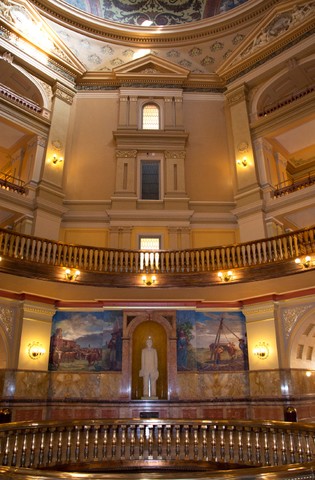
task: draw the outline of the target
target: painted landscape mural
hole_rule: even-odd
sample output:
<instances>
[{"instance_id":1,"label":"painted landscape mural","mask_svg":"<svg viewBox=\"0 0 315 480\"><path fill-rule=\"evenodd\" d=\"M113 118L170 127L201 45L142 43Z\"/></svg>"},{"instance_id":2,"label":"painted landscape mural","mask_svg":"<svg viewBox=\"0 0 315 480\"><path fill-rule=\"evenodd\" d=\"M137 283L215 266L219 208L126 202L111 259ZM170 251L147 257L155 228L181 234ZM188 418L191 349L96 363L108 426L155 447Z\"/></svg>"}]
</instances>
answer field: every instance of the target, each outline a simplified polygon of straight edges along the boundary
<instances>
[{"instance_id":1,"label":"painted landscape mural","mask_svg":"<svg viewBox=\"0 0 315 480\"><path fill-rule=\"evenodd\" d=\"M53 322L50 348L49 369L52 370L75 371L120 371L122 367L122 334L123 312L119 311L89 312L67 312L59 311L54 315Z\"/></svg>"},{"instance_id":2,"label":"painted landscape mural","mask_svg":"<svg viewBox=\"0 0 315 480\"><path fill-rule=\"evenodd\" d=\"M248 370L248 356L246 336L245 319L244 315L240 312L207 312L185 311L177 311L177 367L178 371L208 371L219 370L223 371L232 370Z\"/></svg>"}]
</instances>

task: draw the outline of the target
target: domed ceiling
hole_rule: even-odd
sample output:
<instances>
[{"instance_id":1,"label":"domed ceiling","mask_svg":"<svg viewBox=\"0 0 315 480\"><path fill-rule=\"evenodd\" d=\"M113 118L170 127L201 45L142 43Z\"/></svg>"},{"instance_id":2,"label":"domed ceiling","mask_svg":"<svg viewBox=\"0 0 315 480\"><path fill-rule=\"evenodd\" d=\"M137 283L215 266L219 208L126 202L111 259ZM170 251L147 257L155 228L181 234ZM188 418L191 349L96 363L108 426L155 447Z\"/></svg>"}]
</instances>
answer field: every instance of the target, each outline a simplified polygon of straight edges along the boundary
<instances>
[{"instance_id":1,"label":"domed ceiling","mask_svg":"<svg viewBox=\"0 0 315 480\"><path fill-rule=\"evenodd\" d=\"M138 26L143 25L163 26L180 24L197 21L225 12L246 2L248 0L66 0L67 3L81 10L114 22L125 24Z\"/></svg>"}]
</instances>

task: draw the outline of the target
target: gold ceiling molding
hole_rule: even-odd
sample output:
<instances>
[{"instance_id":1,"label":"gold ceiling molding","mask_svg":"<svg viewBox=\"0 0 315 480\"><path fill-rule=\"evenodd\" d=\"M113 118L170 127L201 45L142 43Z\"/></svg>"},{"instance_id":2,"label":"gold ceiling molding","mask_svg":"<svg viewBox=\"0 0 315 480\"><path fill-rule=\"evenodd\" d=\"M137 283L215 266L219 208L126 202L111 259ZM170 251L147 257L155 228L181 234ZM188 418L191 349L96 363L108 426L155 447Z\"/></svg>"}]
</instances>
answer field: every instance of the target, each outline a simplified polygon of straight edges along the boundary
<instances>
[{"instance_id":1,"label":"gold ceiling molding","mask_svg":"<svg viewBox=\"0 0 315 480\"><path fill-rule=\"evenodd\" d=\"M206 40L212 37L217 37L230 34L232 30L239 31L242 27L257 23L259 19L264 17L268 11L278 4L280 0L254 0L238 7L237 12L233 9L226 13L188 24L164 27L136 27L124 24L120 24L96 17L86 12L79 12L70 5L61 4L58 0L29 0L34 6L39 8L42 14L61 25L74 31L84 33L94 39L110 41L119 44L131 44L139 46L163 46L178 45L183 46Z\"/></svg>"},{"instance_id":2,"label":"gold ceiling molding","mask_svg":"<svg viewBox=\"0 0 315 480\"><path fill-rule=\"evenodd\" d=\"M308 33L314 32L315 12L315 1L286 2L278 2L270 12L257 27L239 46L223 64L218 68L217 72L226 82L233 78L263 61L285 48L304 37Z\"/></svg>"}]
</instances>

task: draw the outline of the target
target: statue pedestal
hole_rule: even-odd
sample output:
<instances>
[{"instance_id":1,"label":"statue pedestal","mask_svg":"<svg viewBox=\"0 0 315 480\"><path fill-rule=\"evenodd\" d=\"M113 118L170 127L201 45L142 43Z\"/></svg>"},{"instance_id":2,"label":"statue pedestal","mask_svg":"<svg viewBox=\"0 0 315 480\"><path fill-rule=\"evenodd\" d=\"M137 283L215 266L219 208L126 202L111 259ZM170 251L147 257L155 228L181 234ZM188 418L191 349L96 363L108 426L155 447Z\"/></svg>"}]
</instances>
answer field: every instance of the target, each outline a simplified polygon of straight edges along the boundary
<instances>
[{"instance_id":1,"label":"statue pedestal","mask_svg":"<svg viewBox=\"0 0 315 480\"><path fill-rule=\"evenodd\" d=\"M158 400L158 397L156 396L143 396L142 395L141 400Z\"/></svg>"}]
</instances>

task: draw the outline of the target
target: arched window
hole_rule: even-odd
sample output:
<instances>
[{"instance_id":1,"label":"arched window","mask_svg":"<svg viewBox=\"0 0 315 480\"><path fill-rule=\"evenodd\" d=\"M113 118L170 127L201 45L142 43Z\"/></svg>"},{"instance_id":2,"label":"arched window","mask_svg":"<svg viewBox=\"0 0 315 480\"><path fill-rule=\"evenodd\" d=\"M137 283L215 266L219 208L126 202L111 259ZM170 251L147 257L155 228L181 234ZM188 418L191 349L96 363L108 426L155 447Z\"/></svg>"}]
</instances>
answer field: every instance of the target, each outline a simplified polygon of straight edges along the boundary
<instances>
[{"instance_id":1,"label":"arched window","mask_svg":"<svg viewBox=\"0 0 315 480\"><path fill-rule=\"evenodd\" d=\"M152 103L148 103L143 106L142 113L142 128L145 129L156 130L160 129L160 112L159 108L156 104Z\"/></svg>"}]
</instances>

